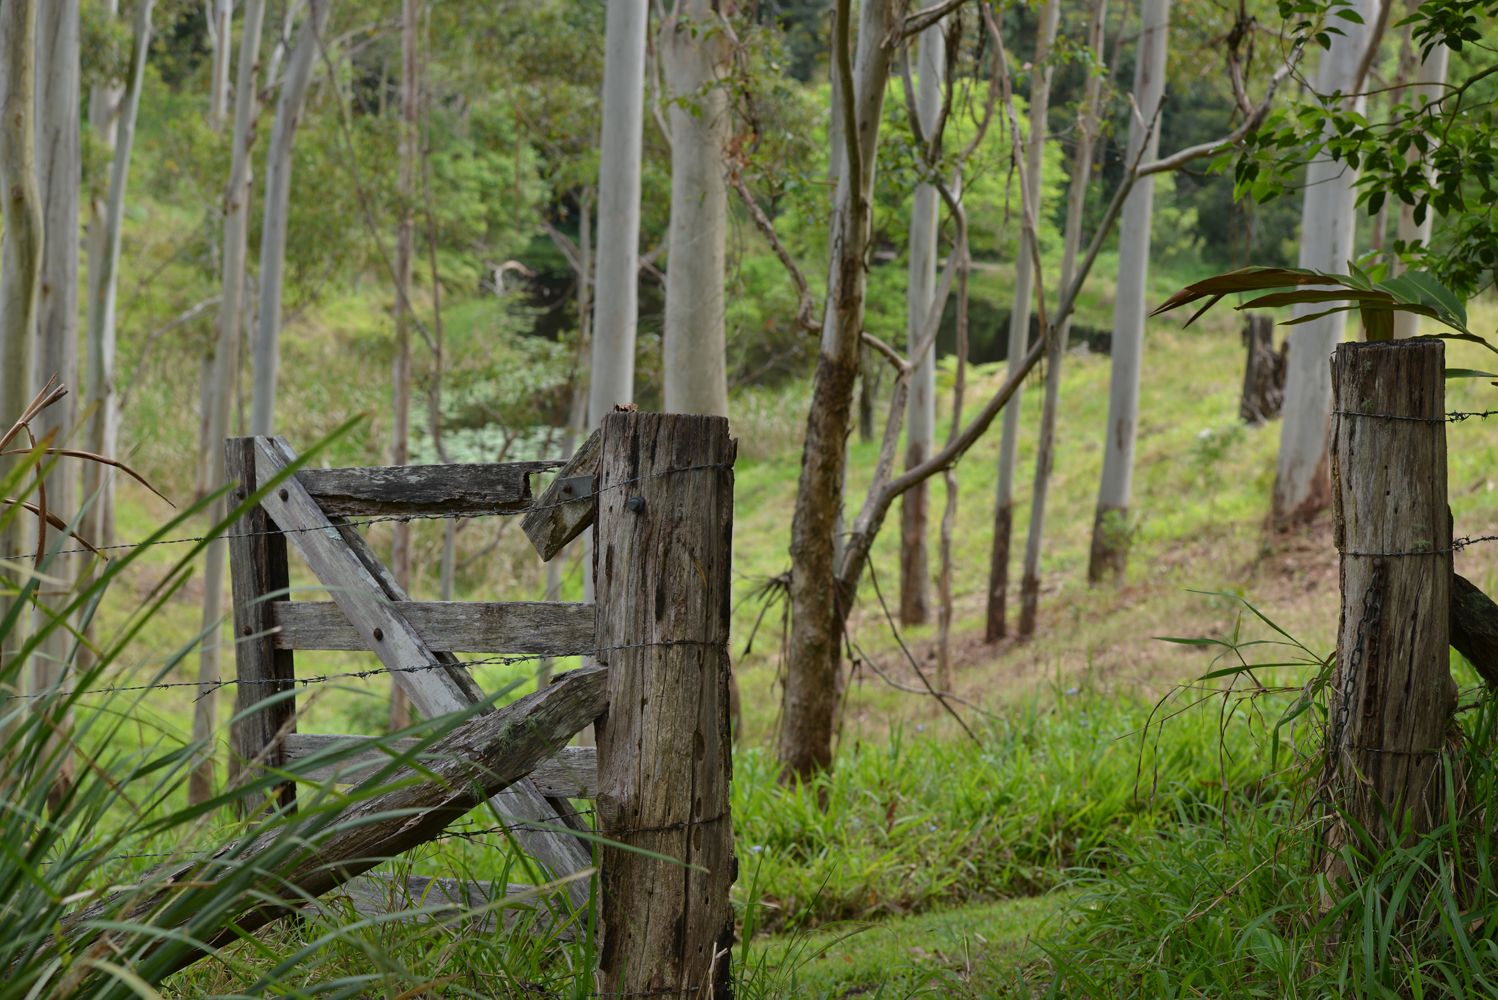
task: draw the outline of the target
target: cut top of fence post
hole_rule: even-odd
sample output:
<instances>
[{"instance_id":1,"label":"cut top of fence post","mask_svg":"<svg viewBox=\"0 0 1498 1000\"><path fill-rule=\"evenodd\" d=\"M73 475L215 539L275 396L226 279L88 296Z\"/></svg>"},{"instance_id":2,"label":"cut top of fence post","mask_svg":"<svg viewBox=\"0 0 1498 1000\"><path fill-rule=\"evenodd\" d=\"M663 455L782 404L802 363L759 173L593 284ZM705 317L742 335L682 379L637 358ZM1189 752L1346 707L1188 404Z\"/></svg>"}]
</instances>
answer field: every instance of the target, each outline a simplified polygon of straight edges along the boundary
<instances>
[{"instance_id":1,"label":"cut top of fence post","mask_svg":"<svg viewBox=\"0 0 1498 1000\"><path fill-rule=\"evenodd\" d=\"M1448 515L1444 398L1444 348L1440 340L1426 339L1339 344L1332 360L1334 411L1331 455L1336 544L1339 550L1342 607L1327 748L1336 804L1380 843L1389 844L1389 818L1416 833L1431 829L1444 818L1440 759L1457 694L1449 672L1449 621L1451 572L1451 533ZM1346 837L1334 832L1330 842L1347 844Z\"/></svg>"},{"instance_id":2,"label":"cut top of fence post","mask_svg":"<svg viewBox=\"0 0 1498 1000\"><path fill-rule=\"evenodd\" d=\"M625 846L600 849L601 925L599 988L604 995L726 996L733 923L728 891L734 879L729 793L731 767L728 655L734 445L724 418L627 412L604 417L594 550L600 651L608 654L610 708L598 725L598 813L601 837ZM640 849L680 860L676 865L640 853Z\"/></svg>"}]
</instances>

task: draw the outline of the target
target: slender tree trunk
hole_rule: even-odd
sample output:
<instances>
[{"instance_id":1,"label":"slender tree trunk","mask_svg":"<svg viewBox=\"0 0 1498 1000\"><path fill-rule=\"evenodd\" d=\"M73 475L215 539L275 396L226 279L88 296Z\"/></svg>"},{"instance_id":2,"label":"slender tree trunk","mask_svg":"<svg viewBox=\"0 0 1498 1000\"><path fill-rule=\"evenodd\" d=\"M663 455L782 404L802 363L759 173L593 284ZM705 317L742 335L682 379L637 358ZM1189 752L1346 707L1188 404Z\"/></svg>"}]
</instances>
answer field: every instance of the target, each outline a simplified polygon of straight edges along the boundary
<instances>
[{"instance_id":1,"label":"slender tree trunk","mask_svg":"<svg viewBox=\"0 0 1498 1000\"><path fill-rule=\"evenodd\" d=\"M915 190L910 218L908 252L907 319L907 350L913 349L923 329L935 295L940 199L936 186L922 183ZM901 497L900 592L900 618L904 625L924 624L929 618L929 572L927 542L929 483L923 482ZM935 436L936 352L932 350L919 360L912 375L907 406L905 466L912 469L931 455ZM920 34L916 112L921 134L929 143L940 114L945 68L945 39L943 22L936 23Z\"/></svg>"},{"instance_id":2,"label":"slender tree trunk","mask_svg":"<svg viewBox=\"0 0 1498 1000\"><path fill-rule=\"evenodd\" d=\"M1271 519L1274 526L1283 529L1311 518L1330 503L1328 428L1331 405L1331 383L1328 359L1345 332L1345 313L1336 313L1293 327L1289 337L1288 362L1279 453ZM1308 164L1302 212L1299 267L1343 273L1354 254L1355 209L1354 188L1357 171L1324 155ZM1315 87L1318 94L1353 93L1359 89L1357 75L1375 13L1374 0L1353 0L1347 9L1361 17L1361 24L1337 18L1342 34L1332 36L1331 48L1322 55ZM1320 306L1297 306L1297 316L1322 310ZM1361 111L1363 97L1350 98L1352 106Z\"/></svg>"},{"instance_id":3,"label":"slender tree trunk","mask_svg":"<svg viewBox=\"0 0 1498 1000\"><path fill-rule=\"evenodd\" d=\"M672 16L660 27L658 47L671 100L669 108L672 183L663 343L665 409L669 412L728 416L724 328L724 275L727 210L724 149L731 130L727 91L717 82L728 73L731 51L729 36L712 0L679 0Z\"/></svg>"},{"instance_id":4,"label":"slender tree trunk","mask_svg":"<svg viewBox=\"0 0 1498 1000\"><path fill-rule=\"evenodd\" d=\"M599 171L597 269L592 329L589 424L596 428L615 405L633 400L637 312L638 252L645 61L648 8L647 0L613 0L608 4L605 51L603 122Z\"/></svg>"},{"instance_id":5,"label":"slender tree trunk","mask_svg":"<svg viewBox=\"0 0 1498 1000\"><path fill-rule=\"evenodd\" d=\"M44 234L34 385L43 386L55 375L70 389L75 383L78 366L79 197L81 185L80 30L78 0L52 0L42 9L37 39L38 65L38 177L42 201ZM56 627L43 640L33 659L33 690L44 690L64 682L72 636L66 628ZM76 469L67 458L55 462L46 480L48 510L71 523L76 513ZM75 396L71 393L43 412L35 427L39 437L52 431L55 446L64 446L75 429ZM61 731L52 746L64 755L54 800L72 783L72 756L64 750L71 714L58 720ZM68 591L74 575L74 561L64 558L49 563L45 571ZM35 623L38 629L46 626L47 617L39 613Z\"/></svg>"},{"instance_id":6,"label":"slender tree trunk","mask_svg":"<svg viewBox=\"0 0 1498 1000\"><path fill-rule=\"evenodd\" d=\"M872 187L882 109L890 71L893 39L903 6L891 0L863 0L857 56L850 51L851 0L838 0L833 56L842 82L844 139L830 241L827 306L808 417L792 530L791 631L784 689L779 755L783 776L804 778L830 766L839 674L842 611L852 594L840 593L836 581L834 534L839 516L854 393L857 382L866 285L864 261L870 238Z\"/></svg>"},{"instance_id":7,"label":"slender tree trunk","mask_svg":"<svg viewBox=\"0 0 1498 1000\"><path fill-rule=\"evenodd\" d=\"M402 119L400 137L398 186L401 212L397 235L395 262L397 284L395 310L396 352L392 375L393 388L391 465L400 466L409 463L409 420L412 379L412 360L410 334L412 315L411 295L414 246L414 206L419 107L419 59L416 34L421 0L402 0ZM391 571L400 585L409 591L412 570L411 547L411 525L406 521L394 525ZM391 730L404 729L411 724L411 706L406 694L392 685L389 720Z\"/></svg>"},{"instance_id":8,"label":"slender tree trunk","mask_svg":"<svg viewBox=\"0 0 1498 1000\"><path fill-rule=\"evenodd\" d=\"M113 134L113 149L107 198L91 233L85 399L84 412L88 414L87 450L110 457L116 456L119 418L115 382L117 283L129 167L150 41L154 0L138 0L134 14L132 50L126 84L117 102L111 102L107 90L98 97L96 127ZM85 521L85 536L96 545L112 544L114 536L114 471L96 463L84 463L83 497L90 506Z\"/></svg>"},{"instance_id":9,"label":"slender tree trunk","mask_svg":"<svg viewBox=\"0 0 1498 1000\"><path fill-rule=\"evenodd\" d=\"M1000 446L997 491L987 599L985 637L991 643L1007 635L1008 574L1014 505L1014 474L1017 467L1021 395L1017 392L1005 407ZM1060 0L1047 0L1037 38L1031 90L1029 130L1026 139L1026 175L1029 198L1038 214L1040 208L1050 89L1054 69L1049 60L1060 17ZM1010 317L1007 360L1007 371L1012 375L1027 354L1034 283L1033 262L1022 233L1016 244L1014 305Z\"/></svg>"},{"instance_id":10,"label":"slender tree trunk","mask_svg":"<svg viewBox=\"0 0 1498 1000\"><path fill-rule=\"evenodd\" d=\"M1413 86L1409 88L1410 103L1417 105L1439 99L1442 95L1447 74L1449 49L1443 45L1436 45L1421 62ZM1420 223L1415 221L1414 207L1400 202L1396 233L1397 240L1407 245L1419 244L1424 247L1429 244L1433 219L1429 207ZM1401 339L1417 336L1419 332L1420 316L1397 310L1394 314L1394 336ZM1391 263L1391 274L1396 275L1404 270L1402 262L1396 256ZM1411 148L1408 154L1409 163L1416 164L1421 160L1418 150Z\"/></svg>"},{"instance_id":11,"label":"slender tree trunk","mask_svg":"<svg viewBox=\"0 0 1498 1000\"><path fill-rule=\"evenodd\" d=\"M210 128L216 132L221 131L227 121L230 92L230 76L232 61L232 25L234 0L205 0L205 11L209 25L209 36L212 52L212 60L210 68L210 100L207 118Z\"/></svg>"},{"instance_id":12,"label":"slender tree trunk","mask_svg":"<svg viewBox=\"0 0 1498 1000\"><path fill-rule=\"evenodd\" d=\"M950 692L954 688L950 643L951 627L954 615L953 572L953 539L958 508L958 478L953 467L949 466L943 474L946 497L940 528L939 545L940 556L938 626L938 688ZM956 376L952 397L950 427L947 443L952 444L961 432L963 415L967 360L969 348L969 294L968 287L970 266L967 232L965 225L960 230L958 243L953 252L961 254L957 278L958 284L956 320Z\"/></svg>"},{"instance_id":13,"label":"slender tree trunk","mask_svg":"<svg viewBox=\"0 0 1498 1000\"><path fill-rule=\"evenodd\" d=\"M253 435L272 435L279 357L278 348L291 184L293 144L330 10L332 0L311 0L310 8L301 25L281 87L267 159L260 256L260 298L257 331L253 346L253 401L250 427Z\"/></svg>"},{"instance_id":14,"label":"slender tree trunk","mask_svg":"<svg viewBox=\"0 0 1498 1000\"><path fill-rule=\"evenodd\" d=\"M265 8L263 0L246 0L236 73L235 106L230 175L225 195L224 244L222 263L223 286L213 380L218 390L211 407L208 440L220 446L208 449L209 488L221 489L225 475L222 442L228 435L240 348L252 175L250 159L257 113L257 71ZM213 795L216 701L213 688L220 676L223 591L227 545L221 537L208 545L205 558L203 631L199 678L203 689L195 703L192 740L202 747L202 758L190 776L189 802L200 803ZM227 515L227 499L222 495L210 505L210 522L217 523Z\"/></svg>"},{"instance_id":15,"label":"slender tree trunk","mask_svg":"<svg viewBox=\"0 0 1498 1000\"><path fill-rule=\"evenodd\" d=\"M1021 591L1021 610L1018 633L1022 639L1034 635L1038 608L1039 574L1048 489L1053 468L1061 376L1071 322L1069 314L1052 321L1046 333L1048 339L1045 393L1037 451L1029 529L1027 535ZM1060 288L1070 288L1075 278L1087 188L1090 184L1102 80L1095 71L1087 76L1079 119L1079 131L1073 161L1064 234ZM1106 17L1106 0L1095 0L1092 10L1088 46L1098 64L1104 58L1103 33Z\"/></svg>"},{"instance_id":16,"label":"slender tree trunk","mask_svg":"<svg viewBox=\"0 0 1498 1000\"><path fill-rule=\"evenodd\" d=\"M1105 428L1103 468L1095 514L1088 573L1089 581L1096 584L1106 577L1121 578L1126 566L1129 538L1128 523L1137 428L1151 234L1154 177L1150 175L1137 179L1123 205L1118 254L1118 273L1112 343L1109 415ZM1139 115L1132 117L1125 162L1131 164L1157 158L1167 58L1170 0L1144 0L1141 12L1141 29L1136 50L1134 100Z\"/></svg>"}]
</instances>

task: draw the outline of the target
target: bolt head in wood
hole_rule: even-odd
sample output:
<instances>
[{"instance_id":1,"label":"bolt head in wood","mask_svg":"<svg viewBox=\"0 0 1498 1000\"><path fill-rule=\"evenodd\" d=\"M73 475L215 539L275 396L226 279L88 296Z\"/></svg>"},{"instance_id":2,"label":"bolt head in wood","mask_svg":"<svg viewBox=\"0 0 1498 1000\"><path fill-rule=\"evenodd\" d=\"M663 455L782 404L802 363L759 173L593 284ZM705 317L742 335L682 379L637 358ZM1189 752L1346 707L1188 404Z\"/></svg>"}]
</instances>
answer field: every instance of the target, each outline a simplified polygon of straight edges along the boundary
<instances>
[{"instance_id":1,"label":"bolt head in wood","mask_svg":"<svg viewBox=\"0 0 1498 1000\"><path fill-rule=\"evenodd\" d=\"M278 495L281 501L285 502L289 500L289 493L287 489L283 488L278 491Z\"/></svg>"},{"instance_id":2,"label":"bolt head in wood","mask_svg":"<svg viewBox=\"0 0 1498 1000\"><path fill-rule=\"evenodd\" d=\"M376 627L373 631L373 637L375 641L383 641L383 632L381 628Z\"/></svg>"},{"instance_id":3,"label":"bolt head in wood","mask_svg":"<svg viewBox=\"0 0 1498 1000\"><path fill-rule=\"evenodd\" d=\"M644 496L634 495L628 498L625 504L626 508L632 512L638 513L644 510L645 504Z\"/></svg>"}]
</instances>

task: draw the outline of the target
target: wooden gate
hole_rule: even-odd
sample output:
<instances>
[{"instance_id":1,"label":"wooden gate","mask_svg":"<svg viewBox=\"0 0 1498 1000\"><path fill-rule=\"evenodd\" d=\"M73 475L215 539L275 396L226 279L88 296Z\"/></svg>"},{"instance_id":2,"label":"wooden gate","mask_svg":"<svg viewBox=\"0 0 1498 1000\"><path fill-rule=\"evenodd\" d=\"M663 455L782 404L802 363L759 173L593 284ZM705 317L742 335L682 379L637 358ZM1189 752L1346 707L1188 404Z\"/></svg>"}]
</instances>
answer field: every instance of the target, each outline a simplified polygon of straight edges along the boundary
<instances>
[{"instance_id":1,"label":"wooden gate","mask_svg":"<svg viewBox=\"0 0 1498 1000\"><path fill-rule=\"evenodd\" d=\"M727 892L735 875L729 810L728 635L734 445L722 418L621 412L611 415L538 497L532 494L530 477L561 462L301 470L284 478L230 532L239 704L231 736L234 766L278 766L355 737L297 731L295 650L369 650L428 718L468 709L485 699L456 653L588 656L607 668L609 707L597 721L597 750L569 746L490 800L530 856L559 878L596 864L589 841L579 836L568 798L596 799L600 898L599 989L612 994L728 994L728 953L733 927ZM515 515L543 559L553 558L582 531L593 526L594 603L411 601L356 528L379 519ZM226 441L228 475L241 500L294 465L297 456L281 438L253 437ZM328 591L329 601L290 600L288 542ZM589 881L573 878L565 889L576 907L587 903ZM277 794L291 805L296 789L284 785Z\"/></svg>"}]
</instances>

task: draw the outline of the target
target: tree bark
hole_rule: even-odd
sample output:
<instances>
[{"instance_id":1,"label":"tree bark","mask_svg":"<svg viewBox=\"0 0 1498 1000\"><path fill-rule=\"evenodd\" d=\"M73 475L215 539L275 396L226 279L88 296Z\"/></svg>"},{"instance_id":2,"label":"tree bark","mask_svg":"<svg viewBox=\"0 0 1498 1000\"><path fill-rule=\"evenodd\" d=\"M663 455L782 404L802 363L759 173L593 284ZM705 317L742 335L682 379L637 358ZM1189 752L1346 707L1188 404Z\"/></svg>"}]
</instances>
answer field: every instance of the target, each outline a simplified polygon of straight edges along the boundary
<instances>
[{"instance_id":1,"label":"tree bark","mask_svg":"<svg viewBox=\"0 0 1498 1000\"><path fill-rule=\"evenodd\" d=\"M1344 334L1345 314L1338 312L1292 328L1289 339L1284 406L1271 523L1280 530L1308 520L1326 507L1330 500L1327 427L1331 408L1331 387L1327 359ZM1343 272L1354 255L1354 188L1356 172L1343 163L1324 155L1308 164L1303 202L1299 267ZM1316 79L1317 94L1356 93L1359 63L1370 38L1367 24L1374 20L1374 0L1352 0L1348 10L1361 16L1363 25L1337 18L1342 34L1333 36L1331 47L1323 55ZM1321 310L1320 306L1296 306L1297 317ZM1346 99L1354 109L1361 110L1364 102L1361 96Z\"/></svg>"},{"instance_id":2,"label":"tree bark","mask_svg":"<svg viewBox=\"0 0 1498 1000\"><path fill-rule=\"evenodd\" d=\"M1240 419L1251 425L1263 424L1279 415L1283 404L1286 361L1285 351L1274 348L1273 337L1274 323L1271 315L1252 313L1246 316L1242 335L1246 350L1245 373L1240 402Z\"/></svg>"},{"instance_id":3,"label":"tree bark","mask_svg":"<svg viewBox=\"0 0 1498 1000\"><path fill-rule=\"evenodd\" d=\"M110 103L108 92L101 95L95 127L113 139L107 199L94 219L97 229L91 235L88 320L84 409L88 414L87 449L112 458L117 454L119 415L115 380L117 284L129 168L151 35L154 0L139 0L135 7L132 46L128 76L119 101ZM94 463L85 463L83 475L83 498L90 506L85 521L85 534L95 545L108 545L114 541L114 470Z\"/></svg>"},{"instance_id":4,"label":"tree bark","mask_svg":"<svg viewBox=\"0 0 1498 1000\"><path fill-rule=\"evenodd\" d=\"M856 60L850 50L851 1L838 0L834 46L844 108L843 148L839 155L839 178L830 241L827 306L808 416L792 529L791 631L783 697L779 756L783 776L805 778L830 766L837 699L842 615L851 594L840 592L836 578L834 533L838 522L854 391L858 374L866 285L864 261L870 238L872 188L881 116L901 7L892 0L866 0L862 5Z\"/></svg>"},{"instance_id":5,"label":"tree bark","mask_svg":"<svg viewBox=\"0 0 1498 1000\"><path fill-rule=\"evenodd\" d=\"M660 27L658 48L671 98L668 115L671 132L671 197L663 338L665 411L728 416L724 319L724 285L727 209L724 154L731 126L727 90L718 82L728 74L732 53L729 33L712 0L684 0Z\"/></svg>"},{"instance_id":6,"label":"tree bark","mask_svg":"<svg viewBox=\"0 0 1498 1000\"><path fill-rule=\"evenodd\" d=\"M43 386L55 375L70 389L75 383L78 366L79 201L81 184L80 59L79 0L51 0L42 11L37 39L38 63L38 178L41 196L44 234L34 385ZM43 690L61 684L66 674L72 637L67 628L57 625L43 639L33 658L33 690ZM69 459L59 459L45 478L48 510L70 522L75 517L77 469ZM75 395L70 393L42 412L34 427L39 437L51 431L55 447L67 444L75 429ZM61 731L51 745L62 754L57 795L72 781L72 756L62 749L72 713L57 720ZM75 561L64 558L51 561L44 570L68 592L75 575ZM49 616L38 613L34 622L38 630L47 628Z\"/></svg>"},{"instance_id":7,"label":"tree bark","mask_svg":"<svg viewBox=\"0 0 1498 1000\"><path fill-rule=\"evenodd\" d=\"M1441 824L1447 816L1441 762L1458 693L1449 671L1449 620L1451 585L1451 535L1448 511L1444 401L1444 346L1437 339L1340 344L1330 368L1337 413L1331 442L1335 539L1340 553L1341 619L1327 735L1327 784L1338 813L1327 838L1326 870L1335 882L1346 870L1340 848L1349 847L1367 859ZM1359 824L1369 840L1357 836L1341 818Z\"/></svg>"},{"instance_id":8,"label":"tree bark","mask_svg":"<svg viewBox=\"0 0 1498 1000\"><path fill-rule=\"evenodd\" d=\"M986 606L985 639L992 643L1007 635L1008 576L1014 504L1014 476L1017 465L1021 397L1017 392L1005 408L1001 435L995 515ZM1030 100L1030 121L1025 144L1027 196L1038 214L1040 206L1050 90L1054 69L1049 58L1060 18L1060 0L1049 0L1044 10L1037 37ZM1015 296L1009 324L1007 370L1012 377L1028 351L1031 304L1034 293L1034 262L1026 247L1026 237L1022 232L1016 244L1015 273Z\"/></svg>"},{"instance_id":9,"label":"tree bark","mask_svg":"<svg viewBox=\"0 0 1498 1000\"><path fill-rule=\"evenodd\" d=\"M236 72L234 125L230 175L224 201L223 289L214 362L214 381L217 391L210 413L208 440L221 443L208 451L210 489L218 489L225 480L223 441L228 435L233 394L237 380L243 312L252 169L250 162L258 104L256 81L264 12L264 0L246 0ZM223 591L226 560L226 541L220 537L207 546L204 573L203 634L198 681L205 687L195 702L192 735L204 755L189 778L189 801L196 804L212 797L215 780L214 755L216 700L213 687L220 678ZM209 506L210 523L219 523L227 514L227 501L222 495Z\"/></svg>"},{"instance_id":10,"label":"tree bark","mask_svg":"<svg viewBox=\"0 0 1498 1000\"><path fill-rule=\"evenodd\" d=\"M232 61L232 27L234 0L205 0L212 57L210 68L210 98L207 118L209 126L214 132L220 132L227 121L230 93L230 80Z\"/></svg>"},{"instance_id":11,"label":"tree bark","mask_svg":"<svg viewBox=\"0 0 1498 1000\"><path fill-rule=\"evenodd\" d=\"M907 350L915 349L935 296L940 200L937 187L923 182L914 192L909 228L907 302ZM900 592L900 618L904 625L922 624L929 619L930 589L927 539L928 531L929 483L923 482L901 497ZM905 468L915 468L931 454L935 437L936 352L932 349L919 359L911 376L906 425ZM938 22L920 33L916 114L920 133L930 148L940 114L945 73L945 38L943 22Z\"/></svg>"},{"instance_id":12,"label":"tree bark","mask_svg":"<svg viewBox=\"0 0 1498 1000\"><path fill-rule=\"evenodd\" d=\"M1048 341L1045 392L1040 428L1021 590L1021 611L1017 634L1022 640L1034 634L1038 610L1039 572L1049 482L1053 467L1061 376L1071 322L1070 313L1052 318L1045 335ZM1060 288L1071 288L1077 272L1077 258L1081 243L1081 223L1091 176L1102 80L1095 70L1087 75L1080 112L1077 144L1073 159L1064 234ZM1103 34L1106 18L1106 0L1093 0L1088 45L1095 63L1101 66L1104 55Z\"/></svg>"},{"instance_id":13,"label":"tree bark","mask_svg":"<svg viewBox=\"0 0 1498 1000\"><path fill-rule=\"evenodd\" d=\"M250 431L254 436L274 434L274 412L279 359L279 340L292 169L293 145L331 5L331 0L310 0L310 8L302 23L282 83L268 151L262 223L260 265L260 299L256 338L253 347L253 396Z\"/></svg>"},{"instance_id":14,"label":"tree bark","mask_svg":"<svg viewBox=\"0 0 1498 1000\"><path fill-rule=\"evenodd\" d=\"M589 425L595 429L616 404L633 402L638 284L638 254L645 60L648 8L646 0L610 0L606 24L603 119L598 184L597 249L589 406Z\"/></svg>"},{"instance_id":15,"label":"tree bark","mask_svg":"<svg viewBox=\"0 0 1498 1000\"><path fill-rule=\"evenodd\" d=\"M1120 227L1114 325L1112 333L1109 414L1104 437L1104 457L1093 529L1088 574L1089 582L1097 584L1107 577L1121 579L1126 567L1129 539L1128 525L1139 403L1153 204L1153 176L1137 179L1124 204ZM1141 10L1141 29L1135 55L1134 102L1139 111L1131 119L1125 162L1130 164L1157 158L1167 62L1170 0L1145 0Z\"/></svg>"}]
</instances>

